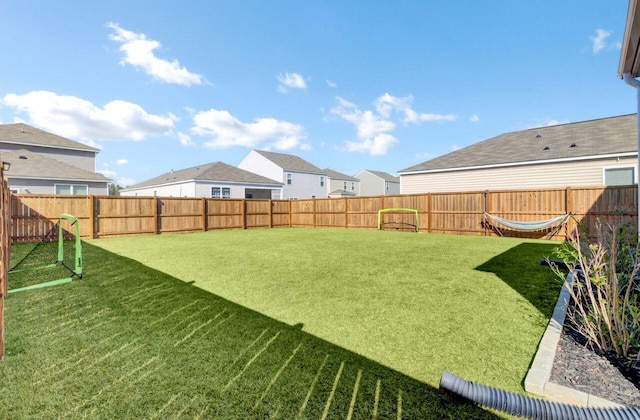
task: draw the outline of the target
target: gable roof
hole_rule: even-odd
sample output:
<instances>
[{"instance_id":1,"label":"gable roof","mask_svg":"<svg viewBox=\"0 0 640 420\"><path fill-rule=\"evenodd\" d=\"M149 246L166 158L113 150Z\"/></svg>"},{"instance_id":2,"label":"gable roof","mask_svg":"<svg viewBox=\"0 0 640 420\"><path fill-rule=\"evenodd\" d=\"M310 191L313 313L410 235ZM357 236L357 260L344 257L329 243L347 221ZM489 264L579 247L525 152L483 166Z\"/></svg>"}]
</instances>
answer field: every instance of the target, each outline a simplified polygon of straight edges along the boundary
<instances>
[{"instance_id":1,"label":"gable roof","mask_svg":"<svg viewBox=\"0 0 640 420\"><path fill-rule=\"evenodd\" d=\"M253 150L285 170L304 172L320 173L324 173L321 169L315 166L301 158L295 155L272 152L256 150Z\"/></svg>"},{"instance_id":2,"label":"gable roof","mask_svg":"<svg viewBox=\"0 0 640 420\"><path fill-rule=\"evenodd\" d=\"M99 149L44 131L30 126L23 123L16 123L14 124L0 124L0 143L8 143L35 146L42 146L56 148L87 151L98 153Z\"/></svg>"},{"instance_id":3,"label":"gable roof","mask_svg":"<svg viewBox=\"0 0 640 420\"><path fill-rule=\"evenodd\" d=\"M388 182L392 182L399 183L400 181L399 177L397 177L385 172L369 170L365 170L361 172L368 172Z\"/></svg>"},{"instance_id":4,"label":"gable roof","mask_svg":"<svg viewBox=\"0 0 640 420\"><path fill-rule=\"evenodd\" d=\"M359 181L357 178L338 172L328 168L327 168L322 171L330 178L340 180L355 181Z\"/></svg>"},{"instance_id":5,"label":"gable roof","mask_svg":"<svg viewBox=\"0 0 640 420\"><path fill-rule=\"evenodd\" d=\"M110 179L101 174L88 171L30 151L23 149L2 151L2 160L11 163L10 170L5 173L8 178L41 179L81 181L100 182L109 182Z\"/></svg>"},{"instance_id":6,"label":"gable roof","mask_svg":"<svg viewBox=\"0 0 640 420\"><path fill-rule=\"evenodd\" d=\"M161 175L131 186L125 189L126 190L167 184L194 180L209 181L221 181L242 183L263 184L278 186L283 184L276 181L236 167L227 164L222 162L214 162L180 170L168 172Z\"/></svg>"},{"instance_id":7,"label":"gable roof","mask_svg":"<svg viewBox=\"0 0 640 420\"><path fill-rule=\"evenodd\" d=\"M491 166L495 165L506 166L518 164L573 159L587 159L608 155L637 154L637 114L630 114L621 116L530 129L503 134L405 169L398 172L405 173Z\"/></svg>"}]
</instances>

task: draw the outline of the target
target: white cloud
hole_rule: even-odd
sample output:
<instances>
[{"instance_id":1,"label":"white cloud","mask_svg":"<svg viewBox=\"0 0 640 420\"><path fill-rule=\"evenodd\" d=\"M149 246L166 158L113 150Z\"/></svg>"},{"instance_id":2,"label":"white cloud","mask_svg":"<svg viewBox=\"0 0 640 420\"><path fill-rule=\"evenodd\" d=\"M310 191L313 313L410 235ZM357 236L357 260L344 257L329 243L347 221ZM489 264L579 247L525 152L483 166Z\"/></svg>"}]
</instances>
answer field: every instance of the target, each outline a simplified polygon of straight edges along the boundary
<instances>
[{"instance_id":1,"label":"white cloud","mask_svg":"<svg viewBox=\"0 0 640 420\"><path fill-rule=\"evenodd\" d=\"M327 79L326 82L327 85L332 88L336 88L337 87L337 83L336 83L332 81Z\"/></svg>"},{"instance_id":2,"label":"white cloud","mask_svg":"<svg viewBox=\"0 0 640 420\"><path fill-rule=\"evenodd\" d=\"M479 122L480 120L479 116L477 114L473 114L470 118L470 122Z\"/></svg>"},{"instance_id":3,"label":"white cloud","mask_svg":"<svg viewBox=\"0 0 640 420\"><path fill-rule=\"evenodd\" d=\"M462 147L456 144L454 144L451 146L451 150L454 151L460 150Z\"/></svg>"},{"instance_id":4,"label":"white cloud","mask_svg":"<svg viewBox=\"0 0 640 420\"><path fill-rule=\"evenodd\" d=\"M124 165L128 163L128 160L126 159L119 159L116 161L117 165Z\"/></svg>"},{"instance_id":5,"label":"white cloud","mask_svg":"<svg viewBox=\"0 0 640 420\"><path fill-rule=\"evenodd\" d=\"M446 121L455 121L458 117L453 114L442 114L418 113L411 108L411 104L414 96L410 95L402 98L393 96L387 93L386 93L375 100L374 104L379 114L385 118L389 118L392 111L404 113L405 117L402 122L409 123L431 122Z\"/></svg>"},{"instance_id":6,"label":"white cloud","mask_svg":"<svg viewBox=\"0 0 640 420\"><path fill-rule=\"evenodd\" d=\"M304 79L300 74L296 73L277 74L276 77L280 84L278 87L278 92L285 93L289 91L289 89L306 89L307 87L306 83Z\"/></svg>"},{"instance_id":7,"label":"white cloud","mask_svg":"<svg viewBox=\"0 0 640 420\"><path fill-rule=\"evenodd\" d=\"M594 55L606 48L612 46L615 48L620 48L621 42L614 42L613 44L609 44L607 40L613 33L613 31L609 31L601 29L596 29L596 35L589 38L592 40L592 48Z\"/></svg>"},{"instance_id":8,"label":"white cloud","mask_svg":"<svg viewBox=\"0 0 640 420\"><path fill-rule=\"evenodd\" d=\"M239 146L250 148L257 148L287 150L293 149L297 147L302 149L309 146L302 143L305 137L304 128L296 124L271 118L259 118L250 123L245 123L232 116L228 111L211 109L210 110L197 112L193 118L194 125L191 129L191 134L212 138L203 145L209 148L218 149Z\"/></svg>"},{"instance_id":9,"label":"white cloud","mask_svg":"<svg viewBox=\"0 0 640 420\"><path fill-rule=\"evenodd\" d=\"M552 126L571 123L568 119L555 119L548 116L540 119L534 119L532 123L527 125L527 129L543 127L548 126Z\"/></svg>"},{"instance_id":10,"label":"white cloud","mask_svg":"<svg viewBox=\"0 0 640 420\"><path fill-rule=\"evenodd\" d=\"M73 96L60 95L47 91L33 91L24 95L8 94L0 99L0 104L27 114L31 123L60 135L91 144L95 141L112 140L126 140L141 141L149 137L166 135L171 131L177 118L170 114L163 116L149 114L139 105L120 100L115 100L108 103L101 108L86 100Z\"/></svg>"},{"instance_id":11,"label":"white cloud","mask_svg":"<svg viewBox=\"0 0 640 420\"><path fill-rule=\"evenodd\" d=\"M195 146L195 144L189 135L181 132L180 131L177 135L181 145L187 147L191 146Z\"/></svg>"},{"instance_id":12,"label":"white cloud","mask_svg":"<svg viewBox=\"0 0 640 420\"><path fill-rule=\"evenodd\" d=\"M389 134L381 133L372 138L367 138L359 142L355 142L347 141L347 150L351 152L367 153L374 156L386 155L391 147L396 146L399 142L396 138Z\"/></svg>"},{"instance_id":13,"label":"white cloud","mask_svg":"<svg viewBox=\"0 0 640 420\"><path fill-rule=\"evenodd\" d=\"M115 31L108 36L112 40L121 43L120 50L125 56L120 63L122 65L129 64L137 68L140 68L155 79L165 83L176 84L185 86L200 85L204 83L204 77L198 74L189 72L185 67L181 67L178 60L169 61L156 57L154 51L162 46L158 41L147 39L145 35L141 33L137 33L123 29L116 23L108 23L107 27Z\"/></svg>"},{"instance_id":14,"label":"white cloud","mask_svg":"<svg viewBox=\"0 0 640 420\"><path fill-rule=\"evenodd\" d=\"M96 172L101 174L113 180L117 177L117 173L114 171L106 169L102 169L104 170L97 170Z\"/></svg>"}]
</instances>

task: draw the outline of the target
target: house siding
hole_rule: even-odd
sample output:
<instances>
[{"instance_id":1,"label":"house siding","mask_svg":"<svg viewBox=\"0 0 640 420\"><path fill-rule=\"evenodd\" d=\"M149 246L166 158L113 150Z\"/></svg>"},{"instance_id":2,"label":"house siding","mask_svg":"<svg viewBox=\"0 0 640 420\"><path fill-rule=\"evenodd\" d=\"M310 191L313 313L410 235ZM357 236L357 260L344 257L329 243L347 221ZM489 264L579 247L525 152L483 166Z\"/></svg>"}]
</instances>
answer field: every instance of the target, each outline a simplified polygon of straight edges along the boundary
<instances>
[{"instance_id":1,"label":"house siding","mask_svg":"<svg viewBox=\"0 0 640 420\"><path fill-rule=\"evenodd\" d=\"M226 188L230 188L230 198L245 198L247 190L251 190L255 198L270 198L272 190L279 190L278 186L271 188L256 184L246 184L230 183L215 181L191 181L167 185L160 185L153 187L148 187L133 189L129 189L120 193L124 196L148 196L171 197L185 197L212 198L212 187Z\"/></svg>"},{"instance_id":2,"label":"house siding","mask_svg":"<svg viewBox=\"0 0 640 420\"><path fill-rule=\"evenodd\" d=\"M239 163L238 168L272 179L278 182L284 182L283 177L283 169L271 161L255 151L253 150Z\"/></svg>"},{"instance_id":3,"label":"house siding","mask_svg":"<svg viewBox=\"0 0 640 420\"><path fill-rule=\"evenodd\" d=\"M12 190L20 194L55 194L55 184L88 185L88 195L108 195L108 187L106 183L62 180L36 180L13 178L9 181L11 191Z\"/></svg>"},{"instance_id":4,"label":"house siding","mask_svg":"<svg viewBox=\"0 0 640 420\"><path fill-rule=\"evenodd\" d=\"M285 170L283 184L282 199L302 199L315 197L316 198L324 198L329 197L325 186L320 186L320 177L324 176L326 181L326 175L322 174L317 174L288 171ZM287 185L287 174L291 174L292 181L291 185Z\"/></svg>"},{"instance_id":5,"label":"house siding","mask_svg":"<svg viewBox=\"0 0 640 420\"><path fill-rule=\"evenodd\" d=\"M347 183L347 187L346 191L350 193L354 193L356 195L360 195L360 182L356 181L337 179L339 178L328 178L327 191L329 193L333 191L339 190L343 190L345 180ZM352 189L352 183L354 183L354 189Z\"/></svg>"},{"instance_id":6,"label":"house siding","mask_svg":"<svg viewBox=\"0 0 640 420\"><path fill-rule=\"evenodd\" d=\"M389 182L389 189L386 188L387 182L382 178L368 171L363 171L354 176L360 180L360 195L365 196L388 195L395 195L400 194L400 186L399 182Z\"/></svg>"},{"instance_id":7,"label":"house siding","mask_svg":"<svg viewBox=\"0 0 640 420\"><path fill-rule=\"evenodd\" d=\"M3 151L27 150L58 161L80 168L89 172L95 173L95 163L96 153L91 151L87 151L64 149L59 149L33 145L12 144L6 143L0 143L0 153Z\"/></svg>"},{"instance_id":8,"label":"house siding","mask_svg":"<svg viewBox=\"0 0 640 420\"><path fill-rule=\"evenodd\" d=\"M635 178L637 183L637 157L621 157L603 159L517 166L511 167L462 170L422 174L400 174L400 194L414 194L434 192L481 191L486 190L544 188L575 186L591 186L604 185L604 168L634 167Z\"/></svg>"}]
</instances>

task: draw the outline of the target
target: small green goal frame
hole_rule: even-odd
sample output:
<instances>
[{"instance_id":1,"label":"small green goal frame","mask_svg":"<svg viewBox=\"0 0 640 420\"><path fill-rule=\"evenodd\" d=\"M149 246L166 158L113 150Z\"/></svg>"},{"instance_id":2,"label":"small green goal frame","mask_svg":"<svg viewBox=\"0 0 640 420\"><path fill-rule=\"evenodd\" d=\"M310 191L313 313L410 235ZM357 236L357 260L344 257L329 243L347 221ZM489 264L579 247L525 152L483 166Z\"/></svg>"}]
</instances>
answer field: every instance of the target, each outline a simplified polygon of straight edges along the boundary
<instances>
[{"instance_id":1,"label":"small green goal frame","mask_svg":"<svg viewBox=\"0 0 640 420\"><path fill-rule=\"evenodd\" d=\"M377 229L381 231L383 223L382 220L382 214L389 212L404 212L413 213L415 216L416 223L414 227L416 232L420 231L419 230L418 215L418 210L410 208L387 208L378 210L377 219Z\"/></svg>"},{"instance_id":2,"label":"small green goal frame","mask_svg":"<svg viewBox=\"0 0 640 420\"><path fill-rule=\"evenodd\" d=\"M42 288L71 282L74 277L82 278L82 244L80 238L80 230L78 218L69 214L61 214L57 224L58 228L58 247L57 260L53 263L25 269L12 270L8 273L13 273L23 271L48 269L53 268L60 264L71 272L71 276L66 278L54 280L46 282L9 290L8 293L13 293L21 291ZM64 229L61 222L63 219L71 222L71 226L74 228L75 244L75 254L73 260L74 265L72 268L64 263Z\"/></svg>"}]
</instances>

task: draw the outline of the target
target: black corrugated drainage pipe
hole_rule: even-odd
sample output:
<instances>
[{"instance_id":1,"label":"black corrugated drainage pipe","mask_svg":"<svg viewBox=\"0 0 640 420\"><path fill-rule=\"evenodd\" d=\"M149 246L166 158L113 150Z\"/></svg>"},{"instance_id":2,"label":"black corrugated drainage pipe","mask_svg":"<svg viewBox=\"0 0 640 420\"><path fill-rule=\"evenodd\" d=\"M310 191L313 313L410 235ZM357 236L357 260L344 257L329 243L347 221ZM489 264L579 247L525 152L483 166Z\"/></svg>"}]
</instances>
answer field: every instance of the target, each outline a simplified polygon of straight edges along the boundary
<instances>
[{"instance_id":1,"label":"black corrugated drainage pipe","mask_svg":"<svg viewBox=\"0 0 640 420\"><path fill-rule=\"evenodd\" d=\"M593 419L627 419L640 420L640 408L630 407L585 407L553 402L525 396L499 389L466 381L445 370L440 381L440 388L461 396L483 406L518 416L530 419L552 419L565 420L582 419L586 420Z\"/></svg>"}]
</instances>

